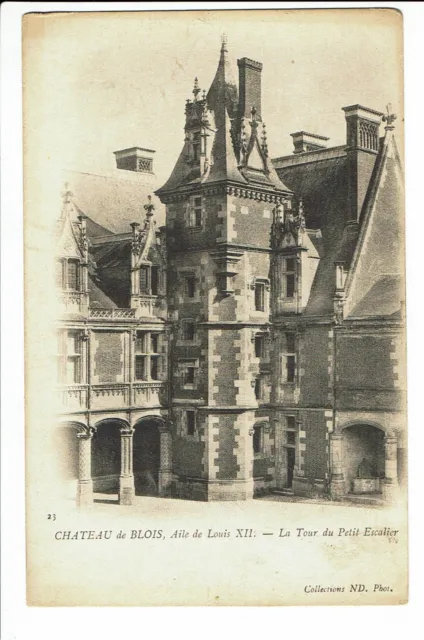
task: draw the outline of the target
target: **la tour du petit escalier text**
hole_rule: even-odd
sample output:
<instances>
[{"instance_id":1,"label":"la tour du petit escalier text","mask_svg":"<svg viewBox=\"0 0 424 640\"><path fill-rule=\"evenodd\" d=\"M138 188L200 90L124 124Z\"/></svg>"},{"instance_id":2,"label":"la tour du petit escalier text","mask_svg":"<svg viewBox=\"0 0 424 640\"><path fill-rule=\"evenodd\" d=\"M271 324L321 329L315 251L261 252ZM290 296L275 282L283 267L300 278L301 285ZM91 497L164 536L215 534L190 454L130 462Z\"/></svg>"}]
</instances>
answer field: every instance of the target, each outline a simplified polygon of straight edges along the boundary
<instances>
[{"instance_id":1,"label":"la tour du petit escalier text","mask_svg":"<svg viewBox=\"0 0 424 640\"><path fill-rule=\"evenodd\" d=\"M162 529L130 529L126 531L120 530L58 530L53 534L56 541L85 541L118 539L119 540L153 540L162 541L166 539L174 540L205 539L210 540L233 539L248 540L262 536L302 541L321 538L355 538L360 537L372 539L381 538L397 544L399 537L399 530L388 526L378 527L365 526L349 528L340 527L319 529L310 529L302 527L297 527L289 529L281 528L274 530L260 530L252 528L216 529L212 528L198 529L191 529L179 528L166 531Z\"/></svg>"}]
</instances>

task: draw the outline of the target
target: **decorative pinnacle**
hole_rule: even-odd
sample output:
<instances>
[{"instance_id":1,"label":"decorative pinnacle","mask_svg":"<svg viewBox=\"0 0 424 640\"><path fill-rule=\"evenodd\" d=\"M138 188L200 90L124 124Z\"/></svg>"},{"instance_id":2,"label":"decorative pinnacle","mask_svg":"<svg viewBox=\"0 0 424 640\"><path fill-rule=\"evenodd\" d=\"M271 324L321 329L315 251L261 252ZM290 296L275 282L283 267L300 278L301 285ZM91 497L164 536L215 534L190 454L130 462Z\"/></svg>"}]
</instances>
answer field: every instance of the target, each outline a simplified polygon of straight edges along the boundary
<instances>
[{"instance_id":1,"label":"decorative pinnacle","mask_svg":"<svg viewBox=\"0 0 424 640\"><path fill-rule=\"evenodd\" d=\"M228 41L227 36L224 32L221 37L221 51L227 51L227 45Z\"/></svg>"},{"instance_id":2,"label":"decorative pinnacle","mask_svg":"<svg viewBox=\"0 0 424 640\"><path fill-rule=\"evenodd\" d=\"M146 212L146 216L149 217L153 216L154 215L153 212L155 208L151 201L152 199L150 195L148 197L148 204L144 205L144 208Z\"/></svg>"},{"instance_id":3,"label":"decorative pinnacle","mask_svg":"<svg viewBox=\"0 0 424 640\"><path fill-rule=\"evenodd\" d=\"M197 97L201 90L199 87L198 83L198 79L197 76L194 80L194 87L192 92L194 95L194 101L197 101Z\"/></svg>"},{"instance_id":4,"label":"decorative pinnacle","mask_svg":"<svg viewBox=\"0 0 424 640\"><path fill-rule=\"evenodd\" d=\"M388 103L386 107L387 113L387 115L383 115L382 120L387 123L388 126L392 126L394 121L394 120L398 119L396 114L392 112L392 107L391 103Z\"/></svg>"}]
</instances>

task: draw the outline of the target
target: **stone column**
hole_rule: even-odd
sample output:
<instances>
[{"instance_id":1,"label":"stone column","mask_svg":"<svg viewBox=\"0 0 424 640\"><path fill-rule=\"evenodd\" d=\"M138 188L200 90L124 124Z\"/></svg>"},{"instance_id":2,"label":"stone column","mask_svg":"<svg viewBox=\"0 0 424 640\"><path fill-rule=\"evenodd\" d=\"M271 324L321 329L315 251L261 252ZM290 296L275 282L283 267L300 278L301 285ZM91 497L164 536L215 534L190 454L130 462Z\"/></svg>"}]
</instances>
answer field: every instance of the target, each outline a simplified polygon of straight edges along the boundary
<instances>
[{"instance_id":1,"label":"stone column","mask_svg":"<svg viewBox=\"0 0 424 640\"><path fill-rule=\"evenodd\" d=\"M93 432L92 428L77 435L79 443L78 477L77 494L77 505L80 507L86 506L92 504L93 500L93 483L91 475L91 444Z\"/></svg>"},{"instance_id":2,"label":"stone column","mask_svg":"<svg viewBox=\"0 0 424 640\"><path fill-rule=\"evenodd\" d=\"M123 428L121 431L121 472L119 480L119 504L128 505L132 505L134 501L135 495L133 468L133 436L134 430L130 428Z\"/></svg>"},{"instance_id":3,"label":"stone column","mask_svg":"<svg viewBox=\"0 0 424 640\"><path fill-rule=\"evenodd\" d=\"M160 458L159 481L158 492L160 496L166 495L172 481L172 435L169 426L164 425L159 426L160 442Z\"/></svg>"},{"instance_id":4,"label":"stone column","mask_svg":"<svg viewBox=\"0 0 424 640\"><path fill-rule=\"evenodd\" d=\"M340 498L344 495L345 491L342 462L342 443L343 437L341 433L332 433L330 436L331 458L331 496L336 499Z\"/></svg>"},{"instance_id":5,"label":"stone column","mask_svg":"<svg viewBox=\"0 0 424 640\"><path fill-rule=\"evenodd\" d=\"M286 472L284 440L284 434L281 422L277 419L274 420L275 464L275 484L277 489L283 489L285 486Z\"/></svg>"},{"instance_id":6,"label":"stone column","mask_svg":"<svg viewBox=\"0 0 424 640\"><path fill-rule=\"evenodd\" d=\"M397 466L397 436L393 433L388 433L385 437L385 476L382 487L383 499L390 502L394 499L398 487Z\"/></svg>"}]
</instances>

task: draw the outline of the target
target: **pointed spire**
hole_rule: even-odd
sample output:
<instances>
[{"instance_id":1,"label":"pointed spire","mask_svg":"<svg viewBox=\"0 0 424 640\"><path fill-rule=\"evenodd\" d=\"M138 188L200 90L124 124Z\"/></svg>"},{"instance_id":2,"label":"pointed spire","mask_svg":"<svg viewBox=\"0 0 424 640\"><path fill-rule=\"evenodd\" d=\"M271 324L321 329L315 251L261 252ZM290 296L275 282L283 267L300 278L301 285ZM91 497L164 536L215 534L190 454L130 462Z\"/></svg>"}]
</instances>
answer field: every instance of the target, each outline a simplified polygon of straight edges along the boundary
<instances>
[{"instance_id":1,"label":"pointed spire","mask_svg":"<svg viewBox=\"0 0 424 640\"><path fill-rule=\"evenodd\" d=\"M231 118L235 117L238 101L238 96L237 85L233 77L230 63L228 58L227 39L223 35L219 62L215 76L207 95L207 102L210 109L214 111L217 125L223 123L225 116L225 108L227 109Z\"/></svg>"}]
</instances>

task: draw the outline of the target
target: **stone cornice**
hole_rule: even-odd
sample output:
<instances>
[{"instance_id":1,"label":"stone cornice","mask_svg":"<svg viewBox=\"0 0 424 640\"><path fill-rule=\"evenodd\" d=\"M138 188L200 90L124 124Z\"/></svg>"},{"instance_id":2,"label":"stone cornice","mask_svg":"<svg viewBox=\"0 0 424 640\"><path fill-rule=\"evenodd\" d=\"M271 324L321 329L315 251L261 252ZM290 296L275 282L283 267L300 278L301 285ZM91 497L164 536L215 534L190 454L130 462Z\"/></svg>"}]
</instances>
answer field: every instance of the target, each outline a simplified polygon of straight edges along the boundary
<instances>
[{"instance_id":1,"label":"stone cornice","mask_svg":"<svg viewBox=\"0 0 424 640\"><path fill-rule=\"evenodd\" d=\"M155 192L165 204L173 202L184 201L190 196L196 193L200 193L205 196L214 195L233 195L237 197L278 204L280 204L292 196L291 192L279 191L258 187L259 186L240 185L236 183L224 182L225 183L208 184L208 183L189 185L174 192L163 193Z\"/></svg>"}]
</instances>

